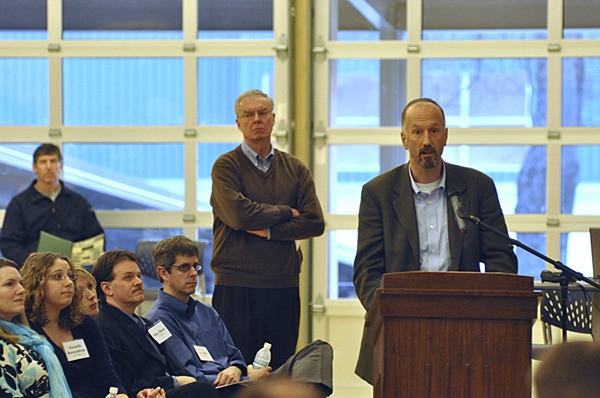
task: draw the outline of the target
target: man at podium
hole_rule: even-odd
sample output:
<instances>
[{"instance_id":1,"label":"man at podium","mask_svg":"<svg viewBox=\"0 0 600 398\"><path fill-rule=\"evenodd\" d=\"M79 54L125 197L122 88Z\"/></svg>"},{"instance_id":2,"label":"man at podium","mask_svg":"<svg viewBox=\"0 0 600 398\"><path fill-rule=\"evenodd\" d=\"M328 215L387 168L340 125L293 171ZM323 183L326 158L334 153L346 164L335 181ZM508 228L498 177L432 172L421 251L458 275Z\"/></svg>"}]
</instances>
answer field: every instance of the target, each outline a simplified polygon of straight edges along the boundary
<instances>
[{"instance_id":1,"label":"man at podium","mask_svg":"<svg viewBox=\"0 0 600 398\"><path fill-rule=\"evenodd\" d=\"M408 103L403 111L401 136L402 144L409 154L409 161L371 180L363 186L359 214L357 251L354 264L354 284L358 297L367 312L384 273L412 271L480 271L480 263L485 263L485 272L498 272L517 273L517 259L508 240L504 240L494 233L466 220L471 215L507 234L507 228L494 183L490 177L476 170L443 162L441 155L448 139L444 110L434 101L427 98L418 98ZM372 383L372 356L369 331L365 327L356 373L367 382Z\"/></svg>"}]
</instances>

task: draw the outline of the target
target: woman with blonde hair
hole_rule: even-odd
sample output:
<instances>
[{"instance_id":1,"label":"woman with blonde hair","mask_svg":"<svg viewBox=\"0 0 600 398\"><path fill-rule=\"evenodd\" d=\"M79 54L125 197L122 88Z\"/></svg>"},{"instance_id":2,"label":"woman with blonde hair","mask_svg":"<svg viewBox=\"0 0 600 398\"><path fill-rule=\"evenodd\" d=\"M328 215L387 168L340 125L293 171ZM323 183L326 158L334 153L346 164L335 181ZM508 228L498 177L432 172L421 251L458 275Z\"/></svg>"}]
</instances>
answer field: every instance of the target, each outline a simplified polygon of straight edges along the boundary
<instances>
[{"instance_id":1,"label":"woman with blonde hair","mask_svg":"<svg viewBox=\"0 0 600 398\"><path fill-rule=\"evenodd\" d=\"M24 311L25 293L17 266L13 261L0 258L0 396L41 397L55 398L60 397L72 397L61 366L49 342L29 327Z\"/></svg>"},{"instance_id":2,"label":"woman with blonde hair","mask_svg":"<svg viewBox=\"0 0 600 398\"><path fill-rule=\"evenodd\" d=\"M96 290L96 281L93 275L89 271L82 267L76 265L75 270L78 276L75 282L76 284L76 288L81 291L82 295L81 308L84 313L91 316L96 316L99 312L98 300Z\"/></svg>"}]
</instances>

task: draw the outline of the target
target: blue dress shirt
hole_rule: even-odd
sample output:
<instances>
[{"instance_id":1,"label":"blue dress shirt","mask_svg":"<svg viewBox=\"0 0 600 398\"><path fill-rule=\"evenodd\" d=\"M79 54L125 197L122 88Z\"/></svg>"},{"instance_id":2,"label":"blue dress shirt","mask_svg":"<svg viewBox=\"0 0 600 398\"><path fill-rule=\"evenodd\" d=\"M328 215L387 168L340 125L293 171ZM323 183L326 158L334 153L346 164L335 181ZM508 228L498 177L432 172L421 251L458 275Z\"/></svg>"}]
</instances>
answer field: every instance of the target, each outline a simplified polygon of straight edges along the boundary
<instances>
[{"instance_id":1,"label":"blue dress shirt","mask_svg":"<svg viewBox=\"0 0 600 398\"><path fill-rule=\"evenodd\" d=\"M447 271L451 264L451 260L448 233L447 202L445 184L446 180L445 167L443 167L441 179L435 184L417 184L413 178L412 173L409 173L412 187L418 226L420 253L420 267L421 271ZM420 188L425 185L429 185L429 189L425 191Z\"/></svg>"},{"instance_id":2,"label":"blue dress shirt","mask_svg":"<svg viewBox=\"0 0 600 398\"><path fill-rule=\"evenodd\" d=\"M172 335L163 343L177 356L169 360L176 360L198 380L214 382L218 374L229 366L236 366L242 370L242 374L246 375L246 365L242 354L235 346L229 332L216 311L211 307L192 299L185 303L166 293L161 289L156 300L145 316L153 322L161 320ZM214 361L202 361L197 354L194 346L206 347Z\"/></svg>"},{"instance_id":3,"label":"blue dress shirt","mask_svg":"<svg viewBox=\"0 0 600 398\"><path fill-rule=\"evenodd\" d=\"M250 148L246 142L242 142L241 147L243 152L254 165L260 170L264 172L268 171L271 165L274 154L274 149L272 145L269 154L265 158L261 158L255 151Z\"/></svg>"}]
</instances>

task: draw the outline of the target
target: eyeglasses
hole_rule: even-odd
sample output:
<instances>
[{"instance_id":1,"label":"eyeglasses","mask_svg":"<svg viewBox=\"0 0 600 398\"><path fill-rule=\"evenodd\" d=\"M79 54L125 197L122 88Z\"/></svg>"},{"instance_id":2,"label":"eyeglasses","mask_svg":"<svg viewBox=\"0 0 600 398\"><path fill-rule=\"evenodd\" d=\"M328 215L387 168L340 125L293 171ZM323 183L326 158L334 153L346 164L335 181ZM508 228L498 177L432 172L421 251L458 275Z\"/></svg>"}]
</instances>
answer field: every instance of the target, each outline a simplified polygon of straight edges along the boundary
<instances>
[{"instance_id":1,"label":"eyeglasses","mask_svg":"<svg viewBox=\"0 0 600 398\"><path fill-rule=\"evenodd\" d=\"M185 264L175 265L171 265L170 268L175 268L182 272L188 272L192 267L198 272L202 271L203 265L197 263L195 264L183 263Z\"/></svg>"},{"instance_id":2,"label":"eyeglasses","mask_svg":"<svg viewBox=\"0 0 600 398\"><path fill-rule=\"evenodd\" d=\"M256 114L261 119L265 118L271 114L272 114L272 111L268 109L261 109L263 110L253 111L245 111L241 113L240 118L245 119L254 118Z\"/></svg>"},{"instance_id":3,"label":"eyeglasses","mask_svg":"<svg viewBox=\"0 0 600 398\"><path fill-rule=\"evenodd\" d=\"M52 274L47 277L48 279L56 281L62 281L67 279L67 278L71 280L72 281L76 281L78 277L78 273L64 273L60 272L58 273Z\"/></svg>"}]
</instances>

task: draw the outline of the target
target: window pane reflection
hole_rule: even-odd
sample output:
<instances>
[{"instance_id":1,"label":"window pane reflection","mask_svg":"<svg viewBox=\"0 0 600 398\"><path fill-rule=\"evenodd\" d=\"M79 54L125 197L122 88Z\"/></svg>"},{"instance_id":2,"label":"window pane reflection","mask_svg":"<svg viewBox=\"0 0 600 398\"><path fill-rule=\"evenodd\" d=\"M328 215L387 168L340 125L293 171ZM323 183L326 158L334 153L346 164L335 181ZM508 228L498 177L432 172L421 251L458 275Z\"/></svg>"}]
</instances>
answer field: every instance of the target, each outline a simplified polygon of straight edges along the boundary
<instances>
[{"instance_id":1,"label":"window pane reflection","mask_svg":"<svg viewBox=\"0 0 600 398\"><path fill-rule=\"evenodd\" d=\"M208 143L206 144L198 144L198 148L197 169L198 173L197 178L197 207L199 211L212 211L212 208L210 204L210 197L212 189L211 171L214 163L219 156L233 149L239 145L239 143Z\"/></svg>"},{"instance_id":2,"label":"window pane reflection","mask_svg":"<svg viewBox=\"0 0 600 398\"><path fill-rule=\"evenodd\" d=\"M328 212L334 214L358 214L362 187L365 183L386 171L406 162L406 152L402 146L353 145L329 145L329 193Z\"/></svg>"},{"instance_id":3,"label":"window pane reflection","mask_svg":"<svg viewBox=\"0 0 600 398\"><path fill-rule=\"evenodd\" d=\"M242 0L225 1L219 0L198 0L198 38L205 39L269 39L273 38L273 0L256 0L252 1Z\"/></svg>"},{"instance_id":4,"label":"window pane reflection","mask_svg":"<svg viewBox=\"0 0 600 398\"><path fill-rule=\"evenodd\" d=\"M235 124L235 114L233 108L235 100L242 92L252 89L259 89L273 98L274 86L274 59L270 57L247 57L243 58L198 58L198 124L205 125L230 125Z\"/></svg>"},{"instance_id":5,"label":"window pane reflection","mask_svg":"<svg viewBox=\"0 0 600 398\"><path fill-rule=\"evenodd\" d=\"M202 240L206 241L206 245L203 253L199 253L202 257L201 263L204 265L203 270L206 289L206 295L212 295L214 288L214 274L210 266L210 262L212 257L212 248L213 236L212 229L197 229L197 240Z\"/></svg>"},{"instance_id":6,"label":"window pane reflection","mask_svg":"<svg viewBox=\"0 0 600 398\"><path fill-rule=\"evenodd\" d=\"M181 59L157 58L107 59L74 59L63 59L64 77L64 125L181 125L183 121L183 64Z\"/></svg>"},{"instance_id":7,"label":"window pane reflection","mask_svg":"<svg viewBox=\"0 0 600 398\"><path fill-rule=\"evenodd\" d=\"M47 9L46 0L0 0L0 40L45 40L48 38L47 29Z\"/></svg>"},{"instance_id":8,"label":"window pane reflection","mask_svg":"<svg viewBox=\"0 0 600 398\"><path fill-rule=\"evenodd\" d=\"M64 26L63 39L101 39L105 40L128 39L132 40L157 39L179 39L183 38L182 29L182 1L163 1L129 0L125 1L111 0L95 1L63 0L63 22Z\"/></svg>"},{"instance_id":9,"label":"window pane reflection","mask_svg":"<svg viewBox=\"0 0 600 398\"><path fill-rule=\"evenodd\" d=\"M49 121L49 87L48 60L39 58L0 58L0 125L47 125Z\"/></svg>"},{"instance_id":10,"label":"window pane reflection","mask_svg":"<svg viewBox=\"0 0 600 398\"><path fill-rule=\"evenodd\" d=\"M406 2L400 1L385 1L379 2L374 6L367 2L358 2L346 0L331 1L332 6L331 19L330 23L331 27L331 40L346 41L368 41L391 40L406 40Z\"/></svg>"},{"instance_id":11,"label":"window pane reflection","mask_svg":"<svg viewBox=\"0 0 600 398\"><path fill-rule=\"evenodd\" d=\"M183 144L65 144L63 148L63 177L65 182L75 186L74 189L88 199L96 210L121 210L130 209L143 210L183 210L184 185L183 180Z\"/></svg>"},{"instance_id":12,"label":"window pane reflection","mask_svg":"<svg viewBox=\"0 0 600 398\"><path fill-rule=\"evenodd\" d=\"M547 122L547 61L539 59L467 59L447 60L427 59L422 62L423 80L422 95L434 99L445 109L448 127L482 127L507 126L522 127L545 126Z\"/></svg>"},{"instance_id":13,"label":"window pane reflection","mask_svg":"<svg viewBox=\"0 0 600 398\"><path fill-rule=\"evenodd\" d=\"M329 255L328 262L328 296L331 299L346 298L356 298L356 294L353 283L353 265L356 252L357 234L357 230L337 230L328 232L328 251Z\"/></svg>"},{"instance_id":14,"label":"window pane reflection","mask_svg":"<svg viewBox=\"0 0 600 398\"><path fill-rule=\"evenodd\" d=\"M544 213L546 209L546 169L547 165L546 156L546 146L497 146L475 145L461 145L459 146L447 146L444 151L443 157L447 162L474 168L488 175L494 180L504 215L518 213Z\"/></svg>"},{"instance_id":15,"label":"window pane reflection","mask_svg":"<svg viewBox=\"0 0 600 398\"><path fill-rule=\"evenodd\" d=\"M354 59L332 61L330 70L332 85L330 97L330 126L335 127L361 127L400 126L401 110L405 105L406 79L406 62L398 60Z\"/></svg>"},{"instance_id":16,"label":"window pane reflection","mask_svg":"<svg viewBox=\"0 0 600 398\"><path fill-rule=\"evenodd\" d=\"M38 145L36 144L2 144L0 147L0 185L3 189L0 189L0 209L5 209L12 198L14 196L27 188L33 181L36 177L32 170L33 158L33 153Z\"/></svg>"},{"instance_id":17,"label":"window pane reflection","mask_svg":"<svg viewBox=\"0 0 600 398\"><path fill-rule=\"evenodd\" d=\"M589 232L571 232L561 234L561 261L562 263L587 277L595 277L593 269L591 250L591 244Z\"/></svg>"},{"instance_id":18,"label":"window pane reflection","mask_svg":"<svg viewBox=\"0 0 600 398\"><path fill-rule=\"evenodd\" d=\"M563 126L600 126L600 81L598 78L598 70L600 70L600 58L568 58L563 60L563 91L562 95L563 99L562 105L563 109Z\"/></svg>"},{"instance_id":19,"label":"window pane reflection","mask_svg":"<svg viewBox=\"0 0 600 398\"><path fill-rule=\"evenodd\" d=\"M600 3L596 0L563 0L564 10L564 37L575 39L600 39L600 20L597 15L600 15Z\"/></svg>"},{"instance_id":20,"label":"window pane reflection","mask_svg":"<svg viewBox=\"0 0 600 398\"><path fill-rule=\"evenodd\" d=\"M518 260L518 274L523 275L532 276L536 280L541 280L540 273L547 268L547 263L541 259L521 248L516 247L515 250ZM541 233L517 233L509 232L510 236L533 249L541 253L546 253L546 235Z\"/></svg>"},{"instance_id":21,"label":"window pane reflection","mask_svg":"<svg viewBox=\"0 0 600 398\"><path fill-rule=\"evenodd\" d=\"M561 178L562 194L562 205L561 210L563 214L586 215L599 215L598 199L600 196L600 145L584 145L580 146L564 146L562 152L562 174Z\"/></svg>"},{"instance_id":22,"label":"window pane reflection","mask_svg":"<svg viewBox=\"0 0 600 398\"><path fill-rule=\"evenodd\" d=\"M524 0L508 4L494 0L482 0L466 2L462 0L423 0L423 39L428 40L460 40L545 39L547 35L547 0Z\"/></svg>"}]
</instances>

